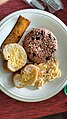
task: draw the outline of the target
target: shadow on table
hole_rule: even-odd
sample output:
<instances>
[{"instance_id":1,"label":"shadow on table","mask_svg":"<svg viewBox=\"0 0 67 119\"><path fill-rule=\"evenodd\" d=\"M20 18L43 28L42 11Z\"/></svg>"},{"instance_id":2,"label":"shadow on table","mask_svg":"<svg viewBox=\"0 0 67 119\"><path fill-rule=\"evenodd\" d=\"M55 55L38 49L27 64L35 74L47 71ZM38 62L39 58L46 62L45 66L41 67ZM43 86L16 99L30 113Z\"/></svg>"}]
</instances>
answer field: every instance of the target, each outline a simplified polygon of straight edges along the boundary
<instances>
[{"instance_id":1,"label":"shadow on table","mask_svg":"<svg viewBox=\"0 0 67 119\"><path fill-rule=\"evenodd\" d=\"M63 113L56 114L47 116L36 118L33 119L67 119L67 112L63 112Z\"/></svg>"}]
</instances>

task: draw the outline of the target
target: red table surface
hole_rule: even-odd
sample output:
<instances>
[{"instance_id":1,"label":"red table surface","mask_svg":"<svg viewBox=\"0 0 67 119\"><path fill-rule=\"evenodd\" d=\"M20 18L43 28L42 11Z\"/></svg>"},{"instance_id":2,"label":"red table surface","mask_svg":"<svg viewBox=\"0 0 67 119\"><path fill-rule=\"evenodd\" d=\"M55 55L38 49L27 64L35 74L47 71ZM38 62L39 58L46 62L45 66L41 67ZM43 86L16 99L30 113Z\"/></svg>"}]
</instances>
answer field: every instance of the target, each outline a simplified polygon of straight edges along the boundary
<instances>
[{"instance_id":1,"label":"red table surface","mask_svg":"<svg viewBox=\"0 0 67 119\"><path fill-rule=\"evenodd\" d=\"M62 91L53 97L45 101L30 103L28 102L21 102L13 99L9 97L0 91L0 119L22 119L20 118L25 119L30 119L38 117L45 116L58 113L65 112L67 111L67 96L64 94L63 89ZM6 16L11 13L18 10L31 8L30 6L23 2L23 0L9 0L8 2L0 6L0 20L1 20ZM59 11L54 14L58 17L67 25L67 0L62 0L64 7L64 9Z\"/></svg>"}]
</instances>

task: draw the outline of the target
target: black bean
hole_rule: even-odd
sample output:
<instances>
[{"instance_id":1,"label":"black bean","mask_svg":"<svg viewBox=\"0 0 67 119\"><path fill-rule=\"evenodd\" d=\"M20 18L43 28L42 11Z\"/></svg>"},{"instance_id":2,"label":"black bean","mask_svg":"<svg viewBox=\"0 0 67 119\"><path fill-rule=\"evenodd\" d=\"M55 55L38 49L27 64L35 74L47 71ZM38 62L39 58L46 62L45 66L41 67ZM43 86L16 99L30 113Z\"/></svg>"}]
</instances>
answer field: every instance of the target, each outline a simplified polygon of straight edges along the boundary
<instances>
[{"instance_id":1,"label":"black bean","mask_svg":"<svg viewBox=\"0 0 67 119\"><path fill-rule=\"evenodd\" d=\"M41 47L39 48L42 48L42 44L38 45Z\"/></svg>"},{"instance_id":2,"label":"black bean","mask_svg":"<svg viewBox=\"0 0 67 119\"><path fill-rule=\"evenodd\" d=\"M32 37L32 41L33 40L36 38Z\"/></svg>"},{"instance_id":3,"label":"black bean","mask_svg":"<svg viewBox=\"0 0 67 119\"><path fill-rule=\"evenodd\" d=\"M40 40L40 36L38 36L37 35L36 40Z\"/></svg>"},{"instance_id":4,"label":"black bean","mask_svg":"<svg viewBox=\"0 0 67 119\"><path fill-rule=\"evenodd\" d=\"M47 55L46 60L50 60L50 57L48 56Z\"/></svg>"},{"instance_id":5,"label":"black bean","mask_svg":"<svg viewBox=\"0 0 67 119\"><path fill-rule=\"evenodd\" d=\"M33 51L33 57L36 56L36 55Z\"/></svg>"},{"instance_id":6,"label":"black bean","mask_svg":"<svg viewBox=\"0 0 67 119\"><path fill-rule=\"evenodd\" d=\"M54 40L56 40L55 37Z\"/></svg>"},{"instance_id":7,"label":"black bean","mask_svg":"<svg viewBox=\"0 0 67 119\"><path fill-rule=\"evenodd\" d=\"M56 51L56 49L53 50Z\"/></svg>"},{"instance_id":8,"label":"black bean","mask_svg":"<svg viewBox=\"0 0 67 119\"><path fill-rule=\"evenodd\" d=\"M51 34L50 33L48 34L49 38L51 38Z\"/></svg>"},{"instance_id":9,"label":"black bean","mask_svg":"<svg viewBox=\"0 0 67 119\"><path fill-rule=\"evenodd\" d=\"M29 33L33 33L33 29L32 31Z\"/></svg>"},{"instance_id":10,"label":"black bean","mask_svg":"<svg viewBox=\"0 0 67 119\"><path fill-rule=\"evenodd\" d=\"M42 29L41 34L42 35L46 34L45 33Z\"/></svg>"}]
</instances>

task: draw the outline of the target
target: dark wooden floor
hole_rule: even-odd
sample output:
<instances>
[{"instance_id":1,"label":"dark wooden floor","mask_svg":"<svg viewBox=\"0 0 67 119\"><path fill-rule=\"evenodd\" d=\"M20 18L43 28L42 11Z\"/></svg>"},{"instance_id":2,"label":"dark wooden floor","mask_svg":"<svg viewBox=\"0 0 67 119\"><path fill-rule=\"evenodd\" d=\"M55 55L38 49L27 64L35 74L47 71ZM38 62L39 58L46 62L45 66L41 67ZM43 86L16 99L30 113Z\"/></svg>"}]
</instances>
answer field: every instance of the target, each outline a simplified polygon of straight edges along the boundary
<instances>
[{"instance_id":1,"label":"dark wooden floor","mask_svg":"<svg viewBox=\"0 0 67 119\"><path fill-rule=\"evenodd\" d=\"M60 113L55 115L51 115L43 117L35 118L38 119L67 119L67 112L63 112L65 113Z\"/></svg>"}]
</instances>

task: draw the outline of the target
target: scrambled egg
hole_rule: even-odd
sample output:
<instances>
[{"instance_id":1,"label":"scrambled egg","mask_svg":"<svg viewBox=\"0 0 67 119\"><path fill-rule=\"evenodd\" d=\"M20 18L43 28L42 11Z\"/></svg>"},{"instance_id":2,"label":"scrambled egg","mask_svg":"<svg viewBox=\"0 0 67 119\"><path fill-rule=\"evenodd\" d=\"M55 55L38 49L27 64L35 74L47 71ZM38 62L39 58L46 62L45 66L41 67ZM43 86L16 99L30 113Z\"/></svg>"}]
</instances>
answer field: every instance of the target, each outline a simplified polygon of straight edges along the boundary
<instances>
[{"instance_id":1,"label":"scrambled egg","mask_svg":"<svg viewBox=\"0 0 67 119\"><path fill-rule=\"evenodd\" d=\"M54 60L50 60L46 63L41 63L37 66L39 67L42 74L42 77L41 75L40 80L39 78L35 84L37 88L41 88L43 85L44 84L49 81L52 81L60 77L61 77L61 72L59 68L59 63L57 59L52 59Z\"/></svg>"}]
</instances>

